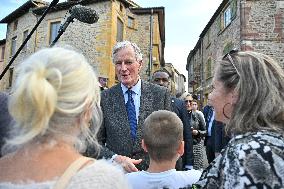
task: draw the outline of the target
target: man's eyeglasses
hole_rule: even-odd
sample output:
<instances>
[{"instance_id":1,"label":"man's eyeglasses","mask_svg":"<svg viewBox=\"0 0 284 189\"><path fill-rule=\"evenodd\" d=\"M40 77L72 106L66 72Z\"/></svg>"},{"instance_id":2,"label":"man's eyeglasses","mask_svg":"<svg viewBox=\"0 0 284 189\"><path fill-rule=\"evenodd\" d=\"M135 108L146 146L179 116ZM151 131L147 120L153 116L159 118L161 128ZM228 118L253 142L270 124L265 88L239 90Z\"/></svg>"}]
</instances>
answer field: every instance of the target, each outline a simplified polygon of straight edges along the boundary
<instances>
[{"instance_id":1,"label":"man's eyeglasses","mask_svg":"<svg viewBox=\"0 0 284 189\"><path fill-rule=\"evenodd\" d=\"M185 103L192 103L192 100L185 100Z\"/></svg>"},{"instance_id":2,"label":"man's eyeglasses","mask_svg":"<svg viewBox=\"0 0 284 189\"><path fill-rule=\"evenodd\" d=\"M240 74L237 68L236 67L232 57L231 54L237 53L239 51L236 49L232 49L232 50L228 52L228 53L223 56L223 59L227 58L231 64L232 64L236 71L239 77L240 75Z\"/></svg>"}]
</instances>

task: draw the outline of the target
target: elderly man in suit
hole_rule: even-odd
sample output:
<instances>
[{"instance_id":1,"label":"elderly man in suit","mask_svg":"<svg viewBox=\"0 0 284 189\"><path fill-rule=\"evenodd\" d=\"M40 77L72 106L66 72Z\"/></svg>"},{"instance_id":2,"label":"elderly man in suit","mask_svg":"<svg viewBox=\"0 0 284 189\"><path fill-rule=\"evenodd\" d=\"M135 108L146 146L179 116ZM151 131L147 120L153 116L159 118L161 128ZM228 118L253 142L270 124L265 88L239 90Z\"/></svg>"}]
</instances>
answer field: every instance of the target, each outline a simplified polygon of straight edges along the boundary
<instances>
[{"instance_id":1,"label":"elderly man in suit","mask_svg":"<svg viewBox=\"0 0 284 189\"><path fill-rule=\"evenodd\" d=\"M184 154L181 161L181 159L180 158L177 162L176 169L178 170L185 169L192 169L193 167L193 144L192 133L190 124L190 120L188 119L187 112L185 105L183 100L173 97L171 97L171 105L172 111L176 113L181 120L183 124L183 138L185 143L184 150ZM153 83L157 84L158 85L163 86L167 88L169 87L170 75L166 70L162 69L161 69L154 72L152 77Z\"/></svg>"},{"instance_id":2,"label":"elderly man in suit","mask_svg":"<svg viewBox=\"0 0 284 189\"><path fill-rule=\"evenodd\" d=\"M100 153L100 157L105 158L112 158L112 160L122 165L127 172L131 172L141 170L147 170L149 163L149 157L143 150L141 146L142 127L145 119L154 111L165 109L169 111L171 107L170 94L167 89L141 80L139 74L143 63L141 50L139 48L136 44L128 41L124 41L116 44L113 50L113 62L115 66L116 75L120 83L106 90L102 91L101 100L101 104L104 118L101 130L98 136L99 140L103 146Z\"/></svg>"}]
</instances>

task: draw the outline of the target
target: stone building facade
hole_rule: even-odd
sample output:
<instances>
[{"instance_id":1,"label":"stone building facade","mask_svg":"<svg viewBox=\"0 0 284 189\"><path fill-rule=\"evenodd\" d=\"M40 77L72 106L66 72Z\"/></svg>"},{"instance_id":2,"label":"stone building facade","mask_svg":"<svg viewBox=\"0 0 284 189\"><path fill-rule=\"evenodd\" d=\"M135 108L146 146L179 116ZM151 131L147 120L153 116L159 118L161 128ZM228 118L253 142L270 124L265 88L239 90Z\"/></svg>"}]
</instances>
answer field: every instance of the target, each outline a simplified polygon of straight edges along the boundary
<instances>
[{"instance_id":1,"label":"stone building facade","mask_svg":"<svg viewBox=\"0 0 284 189\"><path fill-rule=\"evenodd\" d=\"M212 77L213 75L215 62L232 49L247 50L251 50L261 52L270 55L281 64L282 68L284 68L284 0L224 0L223 1L218 8L200 35L199 39L194 48L189 54L187 59L188 83L189 92L197 94L203 104L207 104L208 95L211 90Z\"/></svg>"},{"instance_id":2,"label":"stone building facade","mask_svg":"<svg viewBox=\"0 0 284 189\"><path fill-rule=\"evenodd\" d=\"M185 92L185 84L186 80L185 76L177 71L173 65L174 64L169 63L166 63L164 68L169 74L171 79L170 82L169 90L170 90L172 95L175 96L179 93L181 94Z\"/></svg>"},{"instance_id":3,"label":"stone building facade","mask_svg":"<svg viewBox=\"0 0 284 189\"><path fill-rule=\"evenodd\" d=\"M6 40L4 39L2 40L0 40L0 72L1 74L4 69L4 59L5 55L4 57L5 53L5 46Z\"/></svg>"},{"instance_id":4,"label":"stone building facade","mask_svg":"<svg viewBox=\"0 0 284 189\"><path fill-rule=\"evenodd\" d=\"M112 62L112 49L117 41L129 40L138 44L144 54L143 59L144 65L141 73L141 77L147 80L153 71L164 65L165 28L164 21L164 7L144 8L129 0L70 0L58 4L50 10L41 23L28 42L26 47L21 52L11 67L14 71L6 74L0 84L0 90L6 90L10 88L9 77L15 79L17 72L17 65L23 61L29 55L42 48L48 47L54 38L54 31L58 30L61 24L65 22L68 17L70 8L79 3L96 11L99 16L99 20L95 23L91 24L84 23L74 19L74 22L70 23L68 27L56 44L59 46L70 46L85 55L93 67L103 86L110 87L117 83L115 76L114 66ZM11 59L16 48L17 50L27 35L32 29L48 6L44 1L39 0L35 1L28 1L23 5L1 20L0 23L7 23L6 45L5 56L5 65ZM152 61L149 60L150 49L152 52ZM150 48L150 35L152 38L152 48ZM152 26L150 23L150 16L152 19ZM149 62L152 62L151 66L149 66ZM149 31L153 31L151 35ZM149 73L149 67L151 68Z\"/></svg>"}]
</instances>

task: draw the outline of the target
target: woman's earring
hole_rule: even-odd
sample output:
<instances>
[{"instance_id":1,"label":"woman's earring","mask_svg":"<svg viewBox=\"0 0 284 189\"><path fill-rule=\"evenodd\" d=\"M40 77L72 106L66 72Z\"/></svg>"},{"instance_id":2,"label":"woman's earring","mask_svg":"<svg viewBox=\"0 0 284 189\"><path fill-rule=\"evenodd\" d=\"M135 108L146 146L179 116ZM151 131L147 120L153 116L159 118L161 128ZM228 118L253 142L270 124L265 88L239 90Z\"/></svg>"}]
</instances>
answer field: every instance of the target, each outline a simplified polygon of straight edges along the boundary
<instances>
[{"instance_id":1,"label":"woman's earring","mask_svg":"<svg viewBox=\"0 0 284 189\"><path fill-rule=\"evenodd\" d=\"M230 117L225 114L225 107L228 105L230 105L230 103L226 103L223 107L223 115L228 119L230 119Z\"/></svg>"}]
</instances>

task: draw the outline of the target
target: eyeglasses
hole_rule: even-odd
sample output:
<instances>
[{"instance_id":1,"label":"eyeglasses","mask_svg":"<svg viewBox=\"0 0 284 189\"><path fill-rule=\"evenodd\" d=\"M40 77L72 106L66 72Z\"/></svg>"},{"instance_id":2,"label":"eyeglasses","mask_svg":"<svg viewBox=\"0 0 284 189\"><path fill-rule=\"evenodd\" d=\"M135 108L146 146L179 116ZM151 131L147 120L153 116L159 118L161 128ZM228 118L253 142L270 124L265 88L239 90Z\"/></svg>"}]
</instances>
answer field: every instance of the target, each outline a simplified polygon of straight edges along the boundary
<instances>
[{"instance_id":1,"label":"eyeglasses","mask_svg":"<svg viewBox=\"0 0 284 189\"><path fill-rule=\"evenodd\" d=\"M192 103L192 100L185 100L185 103Z\"/></svg>"},{"instance_id":2,"label":"eyeglasses","mask_svg":"<svg viewBox=\"0 0 284 189\"><path fill-rule=\"evenodd\" d=\"M232 50L228 52L228 53L223 56L223 59L228 58L229 62L232 64L236 71L239 77L240 75L240 74L237 68L236 67L232 57L231 54L237 53L239 51L236 49L232 49Z\"/></svg>"}]
</instances>

